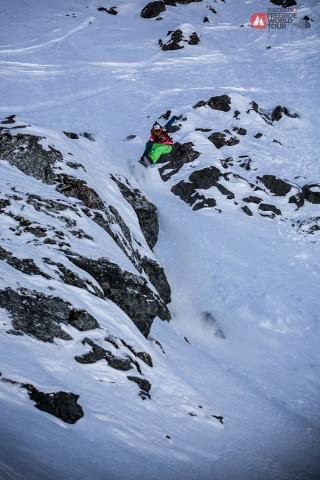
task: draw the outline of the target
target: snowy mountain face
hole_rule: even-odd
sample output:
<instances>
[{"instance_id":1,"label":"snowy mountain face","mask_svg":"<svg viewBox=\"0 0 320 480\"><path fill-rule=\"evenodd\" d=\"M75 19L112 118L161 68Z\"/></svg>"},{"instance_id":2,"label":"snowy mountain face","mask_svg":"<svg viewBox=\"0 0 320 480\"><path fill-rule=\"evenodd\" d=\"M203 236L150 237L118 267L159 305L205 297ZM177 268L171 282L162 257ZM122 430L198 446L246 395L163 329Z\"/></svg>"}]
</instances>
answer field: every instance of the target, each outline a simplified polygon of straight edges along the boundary
<instances>
[{"instance_id":1,"label":"snowy mountain face","mask_svg":"<svg viewBox=\"0 0 320 480\"><path fill-rule=\"evenodd\" d=\"M0 73L1 77L0 160L1 187L0 198L0 413L0 480L137 479L314 480L320 477L319 293L320 173L317 144L319 93L319 1L264 0L190 0L94 2L2 0L1 9ZM175 143L172 152L147 169L138 163L154 120L164 124L173 114L178 118L169 131ZM252 28L250 16L261 26L270 7L277 15L295 12L294 24L284 28Z\"/></svg>"}]
</instances>

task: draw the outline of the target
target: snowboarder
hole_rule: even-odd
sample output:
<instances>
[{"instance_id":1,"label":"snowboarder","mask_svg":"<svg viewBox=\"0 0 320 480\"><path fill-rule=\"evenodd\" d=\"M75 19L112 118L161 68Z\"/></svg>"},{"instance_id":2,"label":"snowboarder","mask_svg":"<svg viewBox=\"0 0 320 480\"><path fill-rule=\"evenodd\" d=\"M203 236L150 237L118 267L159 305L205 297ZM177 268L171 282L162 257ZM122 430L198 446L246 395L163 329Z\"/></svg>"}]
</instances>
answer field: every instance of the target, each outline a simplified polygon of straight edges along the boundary
<instances>
[{"instance_id":1,"label":"snowboarder","mask_svg":"<svg viewBox=\"0 0 320 480\"><path fill-rule=\"evenodd\" d=\"M173 124L176 119L175 115L171 120L170 119L163 128L158 122L155 122L151 130L151 135L149 140L146 144L145 150L140 160L140 164L141 162L146 167L152 164L156 164L159 159L161 155L170 153L172 150L173 141L167 132L167 129Z\"/></svg>"}]
</instances>

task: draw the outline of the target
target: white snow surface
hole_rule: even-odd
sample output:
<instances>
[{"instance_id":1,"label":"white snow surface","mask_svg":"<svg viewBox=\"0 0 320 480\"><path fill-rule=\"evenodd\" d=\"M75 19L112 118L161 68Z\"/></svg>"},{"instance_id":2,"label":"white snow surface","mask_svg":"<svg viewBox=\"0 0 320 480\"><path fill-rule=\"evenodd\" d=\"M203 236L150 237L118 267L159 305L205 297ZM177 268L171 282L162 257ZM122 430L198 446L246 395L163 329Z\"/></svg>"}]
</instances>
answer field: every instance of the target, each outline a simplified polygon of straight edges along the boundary
<instances>
[{"instance_id":1,"label":"white snow surface","mask_svg":"<svg viewBox=\"0 0 320 480\"><path fill-rule=\"evenodd\" d=\"M193 170L214 164L221 169L220 158L249 154L257 170L245 176L271 174L297 184L320 183L318 144L319 80L319 1L298 0L298 17L311 16L311 28L271 31L255 30L248 25L250 15L273 6L268 0L199 2L169 7L158 20L139 17L146 0L116 1L118 16L96 11L100 5L110 7L113 2L46 0L1 0L0 70L1 117L17 113L19 121L31 125L23 132L43 135L66 156L69 152L87 169L76 171L108 203L117 207L144 253L163 265L172 290L171 323L156 319L146 340L121 308L82 289L22 273L1 261L0 285L27 288L55 294L90 312L103 328L84 333L65 326L74 340L45 343L31 337L7 335L11 317L2 309L0 320L0 371L5 378L33 384L46 393L62 390L77 393L86 415L72 426L36 409L24 390L0 381L0 480L157 480L164 477L170 480L315 480L320 478L320 367L319 330L320 294L319 244L315 236L305 235L291 226L292 221L320 215L318 205L308 204L303 214L279 196L276 204L284 217L273 219L243 215L241 198L251 193L245 180L225 185L239 197L238 206L213 192L221 213L212 207L195 212L170 191L172 185L188 177ZM137 164L153 121L169 109L188 118L173 137L176 142L193 141L201 156L165 183L160 179L157 166L147 170ZM143 365L143 374L151 383L151 400L140 399L136 384L126 381L127 372L114 371L103 360L92 365L77 364L73 357L84 351L80 341L86 336L101 342L107 333L121 337L138 350L151 353L154 368ZM158 207L160 231L154 253L147 247L134 212L108 177L110 172L124 175ZM69 238L73 250L92 258L105 256L125 269L136 273L134 266L105 232L88 218L81 227L93 240ZM51 186L27 176L5 162L0 162L1 193L15 186L17 193L27 192L62 201L66 198ZM1 243L23 258L32 258L46 273L54 273L42 261L38 247L28 242L28 235L14 236L8 224L1 226ZM157 41L181 25L197 31L201 44L163 53ZM194 131L199 127L218 131L238 125L248 130L238 145L217 150L202 132ZM267 125L256 112L241 113L239 122L232 117L235 109L245 112L252 100L268 111L280 104L299 114L299 118L284 117L275 125ZM224 93L232 98L232 109L226 113L206 108L192 109L193 104ZM20 203L27 219L57 227L56 220ZM92 132L96 141L68 139L61 131ZM203 321L203 312L210 312L217 322L211 325ZM223 426L212 415L224 416ZM264 134L259 141L253 137L258 131ZM204 15L210 16L210 23L202 23ZM129 134L137 135L132 141L125 141ZM209 13L210 4L218 14ZM71 263L67 266L82 275ZM162 343L164 354L155 340Z\"/></svg>"}]
</instances>

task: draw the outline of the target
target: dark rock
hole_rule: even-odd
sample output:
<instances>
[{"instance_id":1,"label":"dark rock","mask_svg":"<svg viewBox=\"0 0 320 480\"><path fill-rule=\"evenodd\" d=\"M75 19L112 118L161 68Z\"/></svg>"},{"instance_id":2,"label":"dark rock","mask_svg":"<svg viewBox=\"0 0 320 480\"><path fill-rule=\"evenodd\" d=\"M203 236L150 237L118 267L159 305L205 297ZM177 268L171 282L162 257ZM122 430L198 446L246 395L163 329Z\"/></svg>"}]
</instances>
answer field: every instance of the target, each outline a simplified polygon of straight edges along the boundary
<instances>
[{"instance_id":1,"label":"dark rock","mask_svg":"<svg viewBox=\"0 0 320 480\"><path fill-rule=\"evenodd\" d=\"M198 102L192 107L195 109L200 108L207 105L207 102L202 100Z\"/></svg>"},{"instance_id":2,"label":"dark rock","mask_svg":"<svg viewBox=\"0 0 320 480\"><path fill-rule=\"evenodd\" d=\"M145 363L149 366L152 367L153 367L153 363L151 355L145 352L137 352L136 355L139 358Z\"/></svg>"},{"instance_id":3,"label":"dark rock","mask_svg":"<svg viewBox=\"0 0 320 480\"><path fill-rule=\"evenodd\" d=\"M216 206L216 200L213 198L207 198L202 195L203 196L197 195L194 197L194 201L198 202L194 204L192 208L195 211L199 210L203 208L210 207L208 208Z\"/></svg>"},{"instance_id":4,"label":"dark rock","mask_svg":"<svg viewBox=\"0 0 320 480\"><path fill-rule=\"evenodd\" d=\"M27 390L31 400L35 402L35 407L40 410L48 413L58 418L67 423L72 424L76 423L76 422L85 415L82 408L77 402L80 396L70 392L58 391L59 392L45 393L40 391L32 385L28 384L23 384L22 387Z\"/></svg>"},{"instance_id":5,"label":"dark rock","mask_svg":"<svg viewBox=\"0 0 320 480\"><path fill-rule=\"evenodd\" d=\"M97 8L98 11L105 12L112 15L117 15L118 13L116 9L116 7L112 7L109 9L100 6L100 7Z\"/></svg>"},{"instance_id":6,"label":"dark rock","mask_svg":"<svg viewBox=\"0 0 320 480\"><path fill-rule=\"evenodd\" d=\"M213 166L212 166L199 170L195 171L190 175L189 179L192 183L196 189L207 189L216 184L220 177L221 173L219 169Z\"/></svg>"},{"instance_id":7,"label":"dark rock","mask_svg":"<svg viewBox=\"0 0 320 480\"><path fill-rule=\"evenodd\" d=\"M6 116L5 120L4 120L0 123L5 124L11 124L15 123L15 121L16 115L11 115L7 117Z\"/></svg>"},{"instance_id":8,"label":"dark rock","mask_svg":"<svg viewBox=\"0 0 320 480\"><path fill-rule=\"evenodd\" d=\"M216 187L220 192L221 193L227 197L227 199L234 199L235 197L236 196L223 185L219 183L216 183Z\"/></svg>"},{"instance_id":9,"label":"dark rock","mask_svg":"<svg viewBox=\"0 0 320 480\"><path fill-rule=\"evenodd\" d=\"M147 4L142 10L140 14L142 18L146 18L146 19L150 18L154 18L158 16L162 12L166 11L166 7L164 1L158 0L160 1L153 1Z\"/></svg>"},{"instance_id":10,"label":"dark rock","mask_svg":"<svg viewBox=\"0 0 320 480\"><path fill-rule=\"evenodd\" d=\"M246 135L247 131L245 128L238 127L234 127L233 130L234 131L235 131L240 135Z\"/></svg>"},{"instance_id":11,"label":"dark rock","mask_svg":"<svg viewBox=\"0 0 320 480\"><path fill-rule=\"evenodd\" d=\"M159 263L152 259L148 257L142 257L141 265L147 274L151 282L154 286L158 292L163 301L167 304L171 302L171 289L166 277L164 270L159 264Z\"/></svg>"},{"instance_id":12,"label":"dark rock","mask_svg":"<svg viewBox=\"0 0 320 480\"><path fill-rule=\"evenodd\" d=\"M262 177L257 177L258 179L262 181L262 182L270 192L277 196L285 196L291 190L292 186L287 182L283 180L277 178L273 175L265 175L261 178Z\"/></svg>"},{"instance_id":13,"label":"dark rock","mask_svg":"<svg viewBox=\"0 0 320 480\"><path fill-rule=\"evenodd\" d=\"M255 135L253 136L256 138L260 138L264 135L260 132L259 132Z\"/></svg>"},{"instance_id":14,"label":"dark rock","mask_svg":"<svg viewBox=\"0 0 320 480\"><path fill-rule=\"evenodd\" d=\"M243 201L250 203L260 204L258 203L262 202L262 199L256 196L251 196L250 194L250 196L243 198Z\"/></svg>"},{"instance_id":15,"label":"dark rock","mask_svg":"<svg viewBox=\"0 0 320 480\"><path fill-rule=\"evenodd\" d=\"M128 380L136 383L139 387L141 391L140 393L144 395L146 397L151 398L149 393L151 388L151 385L149 381L145 379L143 379L139 377L131 376L127 376Z\"/></svg>"},{"instance_id":16,"label":"dark rock","mask_svg":"<svg viewBox=\"0 0 320 480\"><path fill-rule=\"evenodd\" d=\"M181 169L184 164L189 163L197 159L200 155L200 153L193 149L194 144L191 142L181 144L178 142L176 142L173 147L172 152L164 156L159 159L158 163L166 163L159 170L160 175L163 181L167 181L168 180Z\"/></svg>"},{"instance_id":17,"label":"dark rock","mask_svg":"<svg viewBox=\"0 0 320 480\"><path fill-rule=\"evenodd\" d=\"M209 23L209 19L206 15L203 19L203 23Z\"/></svg>"},{"instance_id":18,"label":"dark rock","mask_svg":"<svg viewBox=\"0 0 320 480\"><path fill-rule=\"evenodd\" d=\"M298 116L298 114L293 112L290 112L286 107L285 107L280 106L280 105L273 109L271 116L271 122L278 121L282 118L283 114L284 114L289 117L293 118L297 118Z\"/></svg>"},{"instance_id":19,"label":"dark rock","mask_svg":"<svg viewBox=\"0 0 320 480\"><path fill-rule=\"evenodd\" d=\"M136 136L135 134L130 134L132 135L128 135L126 138L127 141L129 141L137 137Z\"/></svg>"},{"instance_id":20,"label":"dark rock","mask_svg":"<svg viewBox=\"0 0 320 480\"><path fill-rule=\"evenodd\" d=\"M10 206L10 201L7 199L0 199L0 213L3 213L7 206Z\"/></svg>"},{"instance_id":21,"label":"dark rock","mask_svg":"<svg viewBox=\"0 0 320 480\"><path fill-rule=\"evenodd\" d=\"M222 424L225 423L223 422L224 418L223 416L211 415L212 417L216 419Z\"/></svg>"},{"instance_id":22,"label":"dark rock","mask_svg":"<svg viewBox=\"0 0 320 480\"><path fill-rule=\"evenodd\" d=\"M171 110L167 110L166 112L159 117L159 119L169 120L169 119L171 115Z\"/></svg>"},{"instance_id":23,"label":"dark rock","mask_svg":"<svg viewBox=\"0 0 320 480\"><path fill-rule=\"evenodd\" d=\"M189 40L186 42L190 45L197 45L200 41L200 39L196 32L194 32L189 36Z\"/></svg>"},{"instance_id":24,"label":"dark rock","mask_svg":"<svg viewBox=\"0 0 320 480\"><path fill-rule=\"evenodd\" d=\"M279 210L276 206L268 204L262 203L260 203L259 208L259 210L269 212L269 211L272 212L277 215L281 215L281 210Z\"/></svg>"},{"instance_id":25,"label":"dark rock","mask_svg":"<svg viewBox=\"0 0 320 480\"><path fill-rule=\"evenodd\" d=\"M307 184L309 185L305 185L302 189L302 193L305 199L309 202L315 204L320 204L320 185L318 184ZM316 190L318 191L311 190L314 188L318 189Z\"/></svg>"},{"instance_id":26,"label":"dark rock","mask_svg":"<svg viewBox=\"0 0 320 480\"><path fill-rule=\"evenodd\" d=\"M80 288L85 289L91 293L101 298L103 297L103 293L98 287L88 280L85 280L80 277L73 271L69 269L63 264L59 262L55 262L49 258L44 258L45 263L53 266L57 267L57 272L61 280L65 283Z\"/></svg>"},{"instance_id":27,"label":"dark rock","mask_svg":"<svg viewBox=\"0 0 320 480\"><path fill-rule=\"evenodd\" d=\"M48 296L40 292L23 289L16 291L10 288L0 291L0 306L8 311L12 318L12 324L15 329L46 342L53 342L55 337L67 340L71 339L70 335L63 331L60 324L69 324L82 331L99 328L98 322L89 314L83 310L78 311L73 308L71 304L57 297Z\"/></svg>"},{"instance_id":28,"label":"dark rock","mask_svg":"<svg viewBox=\"0 0 320 480\"><path fill-rule=\"evenodd\" d=\"M76 265L89 273L99 284L103 290L105 297L110 299L126 312L140 331L147 337L149 333L153 320L157 315L163 320L170 320L170 314L163 300L149 288L145 278L120 269L118 265L112 263L106 258L101 258L97 260L90 259L78 256L69 258Z\"/></svg>"},{"instance_id":29,"label":"dark rock","mask_svg":"<svg viewBox=\"0 0 320 480\"><path fill-rule=\"evenodd\" d=\"M70 168L77 169L81 168L84 171L86 171L85 167L81 164L77 162L73 162L67 161L66 163Z\"/></svg>"},{"instance_id":30,"label":"dark rock","mask_svg":"<svg viewBox=\"0 0 320 480\"><path fill-rule=\"evenodd\" d=\"M235 137L230 137L227 141L226 136L226 134L221 132L213 132L208 138L215 146L215 147L219 149L223 147L224 146L233 146L239 143L241 141Z\"/></svg>"},{"instance_id":31,"label":"dark rock","mask_svg":"<svg viewBox=\"0 0 320 480\"><path fill-rule=\"evenodd\" d=\"M74 197L83 202L86 207L92 209L99 209L103 210L105 206L102 200L95 190L88 186L85 181L79 179L65 174L62 174L57 177L58 182L59 182L56 188L59 192L63 193L66 196Z\"/></svg>"},{"instance_id":32,"label":"dark rock","mask_svg":"<svg viewBox=\"0 0 320 480\"><path fill-rule=\"evenodd\" d=\"M1 247L0 248L0 260L4 261L14 268L26 274L31 275L40 275L46 278L46 279L50 279L50 277L41 271L32 259L21 259L15 256L10 252Z\"/></svg>"},{"instance_id":33,"label":"dark rock","mask_svg":"<svg viewBox=\"0 0 320 480\"><path fill-rule=\"evenodd\" d=\"M227 112L231 109L230 103L231 105L231 99L229 96L225 95L220 95L222 96L215 96L210 98L207 103L209 107L215 110Z\"/></svg>"},{"instance_id":34,"label":"dark rock","mask_svg":"<svg viewBox=\"0 0 320 480\"><path fill-rule=\"evenodd\" d=\"M89 132L84 131L81 135L85 138L91 141L91 142L95 142L95 138L94 138L93 134L92 134Z\"/></svg>"},{"instance_id":35,"label":"dark rock","mask_svg":"<svg viewBox=\"0 0 320 480\"><path fill-rule=\"evenodd\" d=\"M272 122L268 113L259 107L259 105L254 101L253 100L250 104L251 108L248 109L246 113L248 114L252 111L253 111L259 115L260 115L263 120L269 125L272 125Z\"/></svg>"},{"instance_id":36,"label":"dark rock","mask_svg":"<svg viewBox=\"0 0 320 480\"><path fill-rule=\"evenodd\" d=\"M110 351L106 350L98 345L92 340L86 337L82 343L90 345L92 349L91 351L85 354L80 356L76 356L75 359L78 363L88 364L92 364L98 361L102 360L106 360L109 366L113 368L118 370L127 371L133 368L131 364L130 358L123 358L113 355Z\"/></svg>"},{"instance_id":37,"label":"dark rock","mask_svg":"<svg viewBox=\"0 0 320 480\"><path fill-rule=\"evenodd\" d=\"M298 192L298 193L290 197L288 201L289 203L293 203L296 204L297 208L301 208L304 204L305 198L302 192Z\"/></svg>"},{"instance_id":38,"label":"dark rock","mask_svg":"<svg viewBox=\"0 0 320 480\"><path fill-rule=\"evenodd\" d=\"M281 6L284 8L297 5L296 0L270 0L274 5Z\"/></svg>"},{"instance_id":39,"label":"dark rock","mask_svg":"<svg viewBox=\"0 0 320 480\"><path fill-rule=\"evenodd\" d=\"M208 132L213 130L209 128L204 128L198 127L200 128L195 128L195 131Z\"/></svg>"},{"instance_id":40,"label":"dark rock","mask_svg":"<svg viewBox=\"0 0 320 480\"><path fill-rule=\"evenodd\" d=\"M168 36L170 36L170 39L165 43L161 40L159 40L159 44L162 50L166 51L171 50L176 50L184 48L184 45L181 43L186 43L190 45L197 45L200 41L200 40L196 32L193 32L187 39L184 35L181 29L176 29L178 30L168 32Z\"/></svg>"},{"instance_id":41,"label":"dark rock","mask_svg":"<svg viewBox=\"0 0 320 480\"><path fill-rule=\"evenodd\" d=\"M234 118L239 119L239 116L241 112L239 110L235 110L234 113L233 119Z\"/></svg>"},{"instance_id":42,"label":"dark rock","mask_svg":"<svg viewBox=\"0 0 320 480\"><path fill-rule=\"evenodd\" d=\"M63 160L62 154L51 146L50 145L47 151L39 142L43 137L25 134L20 134L14 135L7 131L0 131L0 158L7 161L27 175L31 176L48 184L54 184L55 176L53 169L54 164Z\"/></svg>"},{"instance_id":43,"label":"dark rock","mask_svg":"<svg viewBox=\"0 0 320 480\"><path fill-rule=\"evenodd\" d=\"M253 214L251 210L250 210L248 206L244 206L240 208L244 211L244 214L245 212L248 216L252 216Z\"/></svg>"},{"instance_id":44,"label":"dark rock","mask_svg":"<svg viewBox=\"0 0 320 480\"><path fill-rule=\"evenodd\" d=\"M69 132L63 131L64 134L69 138L75 140L75 139L79 139L79 135L73 132Z\"/></svg>"},{"instance_id":45,"label":"dark rock","mask_svg":"<svg viewBox=\"0 0 320 480\"><path fill-rule=\"evenodd\" d=\"M118 186L124 198L128 201L136 213L143 234L151 250L155 245L157 241L159 229L157 209L142 193L139 189L131 187L127 180L118 176L110 176Z\"/></svg>"},{"instance_id":46,"label":"dark rock","mask_svg":"<svg viewBox=\"0 0 320 480\"><path fill-rule=\"evenodd\" d=\"M227 157L229 158L220 159L220 162L223 168L227 169L228 168L231 166L233 166L234 162L233 164L234 160L233 157Z\"/></svg>"}]
</instances>

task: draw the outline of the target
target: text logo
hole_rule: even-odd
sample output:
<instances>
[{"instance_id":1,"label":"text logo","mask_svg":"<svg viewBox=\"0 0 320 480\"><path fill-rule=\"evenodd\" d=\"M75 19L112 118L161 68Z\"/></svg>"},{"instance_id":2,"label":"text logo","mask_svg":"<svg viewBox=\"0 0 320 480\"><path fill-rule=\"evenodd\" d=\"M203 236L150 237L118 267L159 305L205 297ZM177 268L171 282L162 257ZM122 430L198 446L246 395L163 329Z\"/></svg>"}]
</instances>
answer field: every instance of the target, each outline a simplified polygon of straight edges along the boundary
<instances>
[{"instance_id":1,"label":"text logo","mask_svg":"<svg viewBox=\"0 0 320 480\"><path fill-rule=\"evenodd\" d=\"M266 29L267 25L267 13L265 12L259 12L251 15L250 20L250 22L251 26L257 29Z\"/></svg>"}]
</instances>

